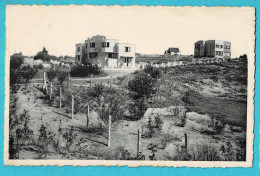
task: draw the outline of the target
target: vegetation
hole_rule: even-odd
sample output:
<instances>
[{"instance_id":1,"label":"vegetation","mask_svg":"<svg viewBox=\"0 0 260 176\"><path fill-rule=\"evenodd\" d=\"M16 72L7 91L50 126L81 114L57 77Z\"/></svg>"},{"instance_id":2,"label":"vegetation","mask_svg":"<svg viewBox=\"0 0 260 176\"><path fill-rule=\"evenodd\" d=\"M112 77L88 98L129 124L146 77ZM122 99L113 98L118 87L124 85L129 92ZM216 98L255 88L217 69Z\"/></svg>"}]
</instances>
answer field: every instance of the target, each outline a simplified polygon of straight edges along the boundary
<instances>
[{"instance_id":1,"label":"vegetation","mask_svg":"<svg viewBox=\"0 0 260 176\"><path fill-rule=\"evenodd\" d=\"M153 67L153 66L149 64L150 65L148 65L144 68L144 72L148 74L153 78L159 78L161 75L161 70L159 68L155 67Z\"/></svg>"},{"instance_id":2,"label":"vegetation","mask_svg":"<svg viewBox=\"0 0 260 176\"><path fill-rule=\"evenodd\" d=\"M232 125L243 126L241 127L246 128L246 123L245 123L247 115L246 108L247 105L245 101L239 100L241 101L235 100L229 100L216 97L208 97L204 96L197 92L193 91L188 91L185 95L183 99L184 101L187 105L188 110L191 111L197 112L201 114L210 114L210 116L219 120L224 124L228 123ZM218 128L222 128L221 125L220 127L216 127Z\"/></svg>"},{"instance_id":3,"label":"vegetation","mask_svg":"<svg viewBox=\"0 0 260 176\"><path fill-rule=\"evenodd\" d=\"M130 98L132 99L132 103L130 105L129 109L131 114L134 119L140 119L144 114L148 107L148 105L147 100L152 97L152 96L156 91L155 87L156 83L156 81L152 79L152 78L149 74L143 73L142 72L135 75L134 79L129 81L128 88L130 92L129 93Z\"/></svg>"},{"instance_id":4,"label":"vegetation","mask_svg":"<svg viewBox=\"0 0 260 176\"><path fill-rule=\"evenodd\" d=\"M59 95L59 87L63 91L61 99L65 108L50 107L40 106L42 112L36 112L32 121L27 111L17 111L17 107L33 107L30 98L34 97L36 104L45 100L43 92L39 91L41 84L35 85L28 88L14 84L11 89L10 102L10 116L9 127L11 131L9 137L9 151L11 159L21 158L20 152L26 150L32 153L40 154L39 159L45 159L54 151L56 155L65 155L67 159L110 159L133 160L160 160L165 157L170 160L221 161L245 161L246 143L243 136L246 125L246 101L242 99L229 98L224 96L208 95L200 92L198 87L208 85L213 81L225 85L229 85L230 90L234 87L243 88L246 84L245 77L246 67L241 64L231 62L229 66L222 64L212 64L158 68L148 66L143 70L122 79L120 84L114 84L110 87L108 78L105 83L94 82L91 87L86 86L86 80L83 87L72 84L64 87L64 82L69 81L69 70L64 67L52 67L46 71L48 80L53 84L53 102L57 102ZM13 71L20 69L20 74L17 80L27 82L32 78L34 73L30 71L30 67L23 67L23 55L15 55L11 63ZM219 140L216 146L211 144L195 144L193 140L187 148L187 134L184 141L177 137L180 131L195 136L199 138L203 135L212 135L212 139L208 136L205 141ZM71 74L81 75L101 74L95 66L77 66L72 69ZM111 147L106 147L108 116L112 117ZM136 153L137 128L141 130L141 140L145 139L141 146L141 152ZM221 138L221 134L226 135L226 127L230 124L230 131L228 135L232 137L232 143L226 143L226 138ZM74 119L70 119L72 94L74 98ZM30 128L32 123L43 124L34 129ZM161 150L172 153L168 156L162 156ZM129 80L127 88L120 85ZM86 116L90 121L90 125L85 125ZM245 128L240 131L234 126L242 126ZM246 90L239 89L240 94L245 94ZM51 127L46 123L46 119L51 122ZM48 118L39 117L39 115L48 116ZM26 78L25 72L31 76ZM155 108L148 112L147 108ZM228 74L232 72L241 75ZM234 138L231 133L237 133ZM186 109L190 112L186 116ZM53 133L49 128L58 133ZM124 146L116 149L113 147ZM18 91L19 96L15 95ZM148 115L144 115L146 111Z\"/></svg>"},{"instance_id":5,"label":"vegetation","mask_svg":"<svg viewBox=\"0 0 260 176\"><path fill-rule=\"evenodd\" d=\"M48 52L44 46L43 49L43 50L38 52L34 57L34 60L42 60L44 62L49 62L51 60L59 60L60 58L56 56L52 55L49 55Z\"/></svg>"},{"instance_id":6,"label":"vegetation","mask_svg":"<svg viewBox=\"0 0 260 176\"><path fill-rule=\"evenodd\" d=\"M30 65L23 66L24 60L24 56L21 54L23 53L17 53L13 55L12 54L10 61L10 84L11 86L17 83L23 82L28 83L36 74L38 70L37 68L29 66Z\"/></svg>"},{"instance_id":7,"label":"vegetation","mask_svg":"<svg viewBox=\"0 0 260 176\"><path fill-rule=\"evenodd\" d=\"M77 65L71 68L71 73L70 71L71 76L76 77L88 77L93 74L94 75L100 75L98 74L102 73L102 68L97 66L98 65L87 64L89 65Z\"/></svg>"}]
</instances>

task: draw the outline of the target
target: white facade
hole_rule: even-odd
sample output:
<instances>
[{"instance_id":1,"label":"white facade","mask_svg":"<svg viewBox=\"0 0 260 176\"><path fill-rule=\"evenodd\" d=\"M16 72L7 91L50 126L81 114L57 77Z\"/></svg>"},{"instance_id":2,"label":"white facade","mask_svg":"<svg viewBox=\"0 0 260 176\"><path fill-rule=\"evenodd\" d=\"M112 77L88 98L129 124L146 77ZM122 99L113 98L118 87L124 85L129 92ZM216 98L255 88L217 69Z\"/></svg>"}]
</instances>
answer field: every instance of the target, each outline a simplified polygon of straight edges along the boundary
<instances>
[{"instance_id":1,"label":"white facade","mask_svg":"<svg viewBox=\"0 0 260 176\"><path fill-rule=\"evenodd\" d=\"M118 43L118 41L114 39L108 39L104 36L102 36L96 35L98 36L94 36L90 39L86 39L84 43L76 44L76 63L81 64L86 64L88 63L95 64L101 67L106 68L123 68L134 69L135 67L135 51L136 49L134 44L122 43Z\"/></svg>"}]
</instances>

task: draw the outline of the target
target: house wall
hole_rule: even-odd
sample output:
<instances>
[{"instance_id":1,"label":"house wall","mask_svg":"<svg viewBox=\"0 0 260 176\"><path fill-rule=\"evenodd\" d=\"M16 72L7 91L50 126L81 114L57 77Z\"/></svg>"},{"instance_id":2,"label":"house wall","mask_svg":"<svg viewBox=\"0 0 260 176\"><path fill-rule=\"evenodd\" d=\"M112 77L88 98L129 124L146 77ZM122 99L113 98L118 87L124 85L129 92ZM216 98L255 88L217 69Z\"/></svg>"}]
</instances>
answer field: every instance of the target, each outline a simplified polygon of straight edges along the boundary
<instances>
[{"instance_id":1,"label":"house wall","mask_svg":"<svg viewBox=\"0 0 260 176\"><path fill-rule=\"evenodd\" d=\"M204 52L204 56L209 57L214 57L215 55L215 40L207 40L209 41L205 41Z\"/></svg>"},{"instance_id":2,"label":"house wall","mask_svg":"<svg viewBox=\"0 0 260 176\"><path fill-rule=\"evenodd\" d=\"M202 41L197 41L194 45L194 57L203 57L204 55L204 41L200 40Z\"/></svg>"},{"instance_id":3,"label":"house wall","mask_svg":"<svg viewBox=\"0 0 260 176\"><path fill-rule=\"evenodd\" d=\"M223 57L224 53L224 41L216 40L215 41L215 57L218 58L223 58L224 56Z\"/></svg>"},{"instance_id":4,"label":"house wall","mask_svg":"<svg viewBox=\"0 0 260 176\"><path fill-rule=\"evenodd\" d=\"M131 69L135 68L135 54L136 50L135 45L131 44L122 43L118 43L117 45L118 53L118 67L125 68L133 68ZM126 58L130 58L131 61L130 61L127 65L125 57ZM125 48L127 47L130 47L130 52L126 52Z\"/></svg>"},{"instance_id":5,"label":"house wall","mask_svg":"<svg viewBox=\"0 0 260 176\"><path fill-rule=\"evenodd\" d=\"M204 45L202 45L203 41L198 41L195 43L194 56L195 57L215 57L220 59L224 59L231 58L231 42L224 41L218 40L209 40L205 41ZM198 46L199 44L199 48Z\"/></svg>"},{"instance_id":6,"label":"house wall","mask_svg":"<svg viewBox=\"0 0 260 176\"><path fill-rule=\"evenodd\" d=\"M224 41L224 58L227 59L231 59L231 42Z\"/></svg>"},{"instance_id":7,"label":"house wall","mask_svg":"<svg viewBox=\"0 0 260 176\"><path fill-rule=\"evenodd\" d=\"M76 63L81 64L82 62L83 50L83 46L82 48L83 44L81 43L77 44L76 45L75 60Z\"/></svg>"},{"instance_id":8,"label":"house wall","mask_svg":"<svg viewBox=\"0 0 260 176\"><path fill-rule=\"evenodd\" d=\"M113 68L117 67L128 68L135 68L135 45L131 44L123 43L118 43L118 41L114 39L108 39L104 36L96 35L98 36L93 36L93 37L86 40L84 44L77 44L76 47L76 62L80 64L84 64L87 62L101 66L104 68ZM109 53L116 54L116 58L109 58ZM128 52L127 53L125 49L126 47L130 47L130 51ZM105 46L101 44L105 42L110 44ZM95 47L90 47L91 43L95 43ZM77 51L77 47L81 47L79 51ZM97 54L96 55L93 59L93 53ZM127 59L128 63L126 61Z\"/></svg>"}]
</instances>

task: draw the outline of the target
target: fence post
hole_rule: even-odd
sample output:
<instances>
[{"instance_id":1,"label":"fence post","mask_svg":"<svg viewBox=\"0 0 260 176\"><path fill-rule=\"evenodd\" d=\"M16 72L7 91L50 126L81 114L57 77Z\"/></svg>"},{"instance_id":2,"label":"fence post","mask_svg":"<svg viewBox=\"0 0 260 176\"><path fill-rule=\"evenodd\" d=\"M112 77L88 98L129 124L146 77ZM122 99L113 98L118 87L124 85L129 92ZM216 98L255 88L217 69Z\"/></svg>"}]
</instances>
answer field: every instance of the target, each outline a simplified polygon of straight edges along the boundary
<instances>
[{"instance_id":1,"label":"fence post","mask_svg":"<svg viewBox=\"0 0 260 176\"><path fill-rule=\"evenodd\" d=\"M110 143L111 129L111 115L109 115L108 124L108 144L107 142L108 147L110 147Z\"/></svg>"},{"instance_id":2,"label":"fence post","mask_svg":"<svg viewBox=\"0 0 260 176\"><path fill-rule=\"evenodd\" d=\"M112 77L111 75L110 82L110 89L112 89Z\"/></svg>"},{"instance_id":3,"label":"fence post","mask_svg":"<svg viewBox=\"0 0 260 176\"><path fill-rule=\"evenodd\" d=\"M185 148L187 152L187 144L188 146L187 141L187 134L185 132L184 136L185 134Z\"/></svg>"},{"instance_id":4,"label":"fence post","mask_svg":"<svg viewBox=\"0 0 260 176\"><path fill-rule=\"evenodd\" d=\"M72 94L72 99L71 112L71 117L73 120L74 116L74 96Z\"/></svg>"},{"instance_id":5,"label":"fence post","mask_svg":"<svg viewBox=\"0 0 260 176\"><path fill-rule=\"evenodd\" d=\"M53 86L51 81L50 86L50 101L52 98L52 88Z\"/></svg>"},{"instance_id":6,"label":"fence post","mask_svg":"<svg viewBox=\"0 0 260 176\"><path fill-rule=\"evenodd\" d=\"M89 124L89 105L87 105L87 128Z\"/></svg>"},{"instance_id":7,"label":"fence post","mask_svg":"<svg viewBox=\"0 0 260 176\"><path fill-rule=\"evenodd\" d=\"M127 76L127 89L129 85L129 76Z\"/></svg>"},{"instance_id":8,"label":"fence post","mask_svg":"<svg viewBox=\"0 0 260 176\"><path fill-rule=\"evenodd\" d=\"M161 82L164 82L164 71L162 71L162 75Z\"/></svg>"},{"instance_id":9,"label":"fence post","mask_svg":"<svg viewBox=\"0 0 260 176\"><path fill-rule=\"evenodd\" d=\"M138 135L137 148L137 158L139 155L140 150L141 152L141 131L142 130L138 129Z\"/></svg>"},{"instance_id":10,"label":"fence post","mask_svg":"<svg viewBox=\"0 0 260 176\"><path fill-rule=\"evenodd\" d=\"M45 92L46 86L46 72L44 72L43 75L43 89Z\"/></svg>"},{"instance_id":11,"label":"fence post","mask_svg":"<svg viewBox=\"0 0 260 176\"><path fill-rule=\"evenodd\" d=\"M62 90L60 86L60 91L59 104L60 109L62 105L61 101L62 99Z\"/></svg>"},{"instance_id":12,"label":"fence post","mask_svg":"<svg viewBox=\"0 0 260 176\"><path fill-rule=\"evenodd\" d=\"M70 86L70 74L68 72L68 89Z\"/></svg>"},{"instance_id":13,"label":"fence post","mask_svg":"<svg viewBox=\"0 0 260 176\"><path fill-rule=\"evenodd\" d=\"M45 91L47 95L48 93L48 84L46 82L46 86L45 90L47 91Z\"/></svg>"},{"instance_id":14,"label":"fence post","mask_svg":"<svg viewBox=\"0 0 260 176\"><path fill-rule=\"evenodd\" d=\"M91 73L91 79L90 86L92 89L93 83L93 75Z\"/></svg>"}]
</instances>

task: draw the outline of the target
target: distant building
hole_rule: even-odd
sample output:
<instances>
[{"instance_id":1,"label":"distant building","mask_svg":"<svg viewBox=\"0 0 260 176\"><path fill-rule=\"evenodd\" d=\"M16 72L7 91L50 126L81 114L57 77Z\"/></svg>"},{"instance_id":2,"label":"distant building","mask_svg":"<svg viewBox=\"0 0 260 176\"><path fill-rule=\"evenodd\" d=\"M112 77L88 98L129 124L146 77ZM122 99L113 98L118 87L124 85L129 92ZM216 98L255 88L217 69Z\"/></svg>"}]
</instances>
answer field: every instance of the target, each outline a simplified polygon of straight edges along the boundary
<instances>
[{"instance_id":1,"label":"distant building","mask_svg":"<svg viewBox=\"0 0 260 176\"><path fill-rule=\"evenodd\" d=\"M134 69L135 67L135 46L134 44L122 43L118 43L118 41L114 39L108 39L104 36L96 35L98 36L94 36L90 39L86 39L84 43L76 44L76 55L75 62L79 64L84 64L88 63L95 64L101 67L106 68L129 68Z\"/></svg>"},{"instance_id":2,"label":"distant building","mask_svg":"<svg viewBox=\"0 0 260 176\"><path fill-rule=\"evenodd\" d=\"M180 55L180 51L179 48L169 48L169 49L165 51L164 55Z\"/></svg>"},{"instance_id":3,"label":"distant building","mask_svg":"<svg viewBox=\"0 0 260 176\"><path fill-rule=\"evenodd\" d=\"M218 40L209 40L205 41L202 40L195 42L194 52L194 56L195 58L204 57L213 57L225 59L230 59L231 57L231 42Z\"/></svg>"}]
</instances>

